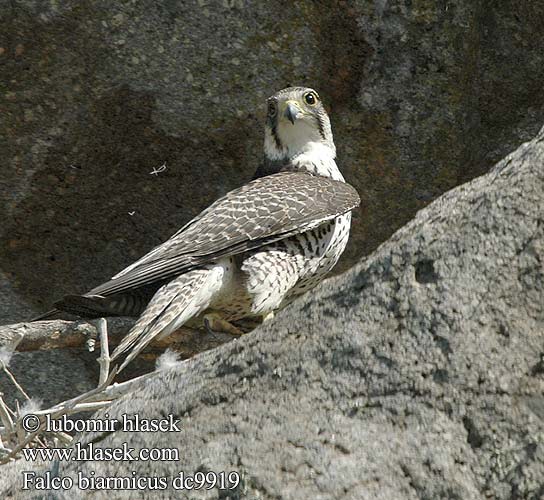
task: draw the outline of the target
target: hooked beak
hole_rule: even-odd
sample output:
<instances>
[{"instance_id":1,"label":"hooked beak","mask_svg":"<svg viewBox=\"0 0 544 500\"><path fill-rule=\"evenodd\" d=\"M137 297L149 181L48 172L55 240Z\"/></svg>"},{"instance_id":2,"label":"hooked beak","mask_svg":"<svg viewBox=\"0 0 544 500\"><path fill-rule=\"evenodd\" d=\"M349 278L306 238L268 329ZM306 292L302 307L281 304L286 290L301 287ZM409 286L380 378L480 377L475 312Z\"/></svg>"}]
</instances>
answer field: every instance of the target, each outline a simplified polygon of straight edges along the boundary
<instances>
[{"instance_id":1,"label":"hooked beak","mask_svg":"<svg viewBox=\"0 0 544 500\"><path fill-rule=\"evenodd\" d=\"M283 114L285 118L286 118L294 125L295 121L302 116L302 111L299 106L295 101L287 101L286 104L285 110Z\"/></svg>"}]
</instances>

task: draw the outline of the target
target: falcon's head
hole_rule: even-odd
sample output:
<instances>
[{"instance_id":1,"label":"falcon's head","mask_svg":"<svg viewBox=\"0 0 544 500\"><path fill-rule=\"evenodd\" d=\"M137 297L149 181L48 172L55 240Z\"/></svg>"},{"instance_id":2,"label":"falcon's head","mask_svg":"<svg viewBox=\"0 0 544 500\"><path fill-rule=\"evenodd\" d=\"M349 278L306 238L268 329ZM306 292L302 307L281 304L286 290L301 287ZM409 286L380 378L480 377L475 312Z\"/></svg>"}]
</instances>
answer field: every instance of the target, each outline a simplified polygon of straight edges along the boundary
<instances>
[{"instance_id":1,"label":"falcon's head","mask_svg":"<svg viewBox=\"0 0 544 500\"><path fill-rule=\"evenodd\" d=\"M265 128L264 155L268 162L288 161L299 155L304 153L329 156L333 159L336 153L331 127L330 120L318 94L314 89L302 87L289 87L278 92L267 99L267 116Z\"/></svg>"}]
</instances>

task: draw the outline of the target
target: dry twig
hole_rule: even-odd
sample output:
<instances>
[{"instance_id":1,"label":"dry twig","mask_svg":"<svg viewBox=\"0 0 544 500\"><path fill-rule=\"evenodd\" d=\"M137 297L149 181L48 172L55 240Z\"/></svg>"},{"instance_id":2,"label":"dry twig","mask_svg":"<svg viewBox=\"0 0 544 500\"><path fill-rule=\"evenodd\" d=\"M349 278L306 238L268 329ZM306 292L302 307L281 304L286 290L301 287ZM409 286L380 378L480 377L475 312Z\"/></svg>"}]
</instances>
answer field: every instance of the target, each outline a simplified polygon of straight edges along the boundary
<instances>
[{"instance_id":1,"label":"dry twig","mask_svg":"<svg viewBox=\"0 0 544 500\"><path fill-rule=\"evenodd\" d=\"M127 318L109 318L107 324L103 318L94 325L85 321L76 321L72 322L59 320L0 326L0 346L10 350L27 351L72 348L82 348L91 340L98 339L100 344L100 354L98 361L100 368L99 382L97 387L78 396L45 409L32 411L32 414L40 419L38 429L32 432L25 431L22 424L23 415L21 411L12 411L0 397L0 463L4 463L17 459L22 449L29 446L62 445L69 446L74 438L62 432L45 432L47 417L54 419L80 412L92 412L109 405L117 399L137 389L147 379L153 376L155 371L121 383L112 383L117 373L117 366L110 370L110 344L116 345L131 328L135 320ZM173 347L183 360L199 352L215 347L233 339L231 335L220 333L214 333L186 328L182 328L164 339L158 340L151 344L150 349L163 351L166 347ZM29 396L6 365L0 361L3 369L20 393L29 401Z\"/></svg>"}]
</instances>

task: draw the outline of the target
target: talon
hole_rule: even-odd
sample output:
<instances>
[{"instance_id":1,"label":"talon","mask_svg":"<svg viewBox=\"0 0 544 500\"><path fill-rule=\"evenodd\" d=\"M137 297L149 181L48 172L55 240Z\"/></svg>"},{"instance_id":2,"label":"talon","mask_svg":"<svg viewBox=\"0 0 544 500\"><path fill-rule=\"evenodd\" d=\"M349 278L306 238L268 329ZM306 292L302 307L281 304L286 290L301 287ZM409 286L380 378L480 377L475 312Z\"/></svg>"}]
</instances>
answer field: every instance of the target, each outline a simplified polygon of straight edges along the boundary
<instances>
[{"instance_id":1,"label":"talon","mask_svg":"<svg viewBox=\"0 0 544 500\"><path fill-rule=\"evenodd\" d=\"M210 313L203 316L204 325L207 331L212 334L217 333L227 333L233 335L240 336L245 333L240 329L221 317L218 313Z\"/></svg>"}]
</instances>

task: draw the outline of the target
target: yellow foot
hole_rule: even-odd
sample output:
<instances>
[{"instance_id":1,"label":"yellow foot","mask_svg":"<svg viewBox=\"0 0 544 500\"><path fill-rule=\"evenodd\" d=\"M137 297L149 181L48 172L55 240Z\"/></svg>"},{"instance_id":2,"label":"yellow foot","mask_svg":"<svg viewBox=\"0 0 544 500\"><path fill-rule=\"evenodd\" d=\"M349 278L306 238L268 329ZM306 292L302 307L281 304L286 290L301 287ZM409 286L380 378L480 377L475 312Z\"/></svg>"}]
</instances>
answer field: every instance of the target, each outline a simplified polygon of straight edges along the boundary
<instances>
[{"instance_id":1,"label":"yellow foot","mask_svg":"<svg viewBox=\"0 0 544 500\"><path fill-rule=\"evenodd\" d=\"M209 333L228 333L232 335L240 336L244 334L242 330L221 317L218 313L207 313L203 317L204 324Z\"/></svg>"}]
</instances>

